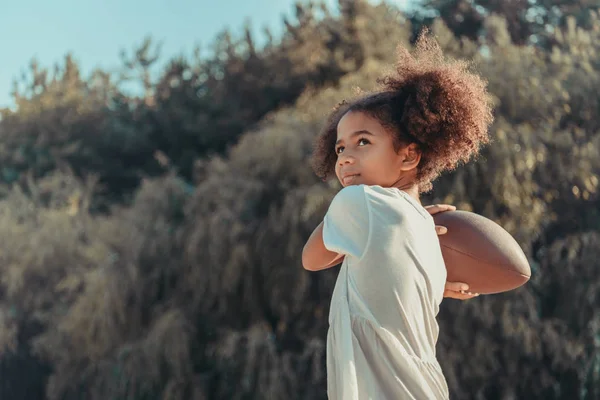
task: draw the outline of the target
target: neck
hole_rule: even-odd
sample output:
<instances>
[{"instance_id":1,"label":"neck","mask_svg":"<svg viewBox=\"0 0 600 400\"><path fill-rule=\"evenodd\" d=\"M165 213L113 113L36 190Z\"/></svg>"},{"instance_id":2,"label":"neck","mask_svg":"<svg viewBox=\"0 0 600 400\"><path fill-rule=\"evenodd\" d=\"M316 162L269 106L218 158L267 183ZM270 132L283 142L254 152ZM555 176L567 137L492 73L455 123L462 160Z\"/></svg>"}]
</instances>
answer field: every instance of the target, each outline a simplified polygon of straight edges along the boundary
<instances>
[{"instance_id":1,"label":"neck","mask_svg":"<svg viewBox=\"0 0 600 400\"><path fill-rule=\"evenodd\" d=\"M404 186L396 187L399 189L403 191L408 194L415 199L421 204L419 196L419 190L418 185L413 184L413 185L405 187Z\"/></svg>"},{"instance_id":2,"label":"neck","mask_svg":"<svg viewBox=\"0 0 600 400\"><path fill-rule=\"evenodd\" d=\"M420 203L419 192L419 188L413 179L403 179L401 178L392 186L401 190L405 192L415 199Z\"/></svg>"}]
</instances>

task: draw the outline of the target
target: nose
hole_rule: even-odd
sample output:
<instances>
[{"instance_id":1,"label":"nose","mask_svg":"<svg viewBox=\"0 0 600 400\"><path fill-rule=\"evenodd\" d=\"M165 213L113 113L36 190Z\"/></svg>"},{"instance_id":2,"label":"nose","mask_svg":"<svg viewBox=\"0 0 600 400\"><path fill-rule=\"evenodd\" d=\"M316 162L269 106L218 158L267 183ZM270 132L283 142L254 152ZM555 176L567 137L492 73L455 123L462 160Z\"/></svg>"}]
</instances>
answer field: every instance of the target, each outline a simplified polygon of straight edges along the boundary
<instances>
[{"instance_id":1,"label":"nose","mask_svg":"<svg viewBox=\"0 0 600 400\"><path fill-rule=\"evenodd\" d=\"M341 166L345 164L354 164L355 160L354 156L352 156L346 149L343 153L338 156L338 164Z\"/></svg>"}]
</instances>

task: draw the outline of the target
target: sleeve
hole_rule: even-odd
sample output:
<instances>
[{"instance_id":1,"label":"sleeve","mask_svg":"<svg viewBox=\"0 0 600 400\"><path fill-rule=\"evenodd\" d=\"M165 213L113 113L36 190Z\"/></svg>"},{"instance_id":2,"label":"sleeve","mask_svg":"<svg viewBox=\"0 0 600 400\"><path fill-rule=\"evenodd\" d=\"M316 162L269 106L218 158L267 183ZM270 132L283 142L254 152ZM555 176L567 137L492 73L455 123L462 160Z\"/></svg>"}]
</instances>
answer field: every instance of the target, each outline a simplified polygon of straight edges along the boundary
<instances>
[{"instance_id":1,"label":"sleeve","mask_svg":"<svg viewBox=\"0 0 600 400\"><path fill-rule=\"evenodd\" d=\"M330 251L361 258L366 248L370 232L369 221L370 220L368 207L366 199L365 187L361 185L345 187L334 197L324 218L323 231L323 241L326 248Z\"/></svg>"}]
</instances>

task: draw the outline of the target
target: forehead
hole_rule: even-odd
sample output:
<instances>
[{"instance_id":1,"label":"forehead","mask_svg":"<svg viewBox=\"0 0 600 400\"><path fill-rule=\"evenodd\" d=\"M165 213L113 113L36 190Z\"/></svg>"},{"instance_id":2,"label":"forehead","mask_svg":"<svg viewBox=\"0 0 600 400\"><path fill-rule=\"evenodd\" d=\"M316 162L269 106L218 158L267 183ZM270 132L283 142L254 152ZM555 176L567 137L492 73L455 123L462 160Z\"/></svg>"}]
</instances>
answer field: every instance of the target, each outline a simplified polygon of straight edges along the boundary
<instances>
[{"instance_id":1,"label":"forehead","mask_svg":"<svg viewBox=\"0 0 600 400\"><path fill-rule=\"evenodd\" d=\"M365 130L375 135L381 134L385 131L384 127L380 124L378 120L362 112L351 111L345 114L338 123L337 128L337 139L342 140L348 137L355 132Z\"/></svg>"}]
</instances>

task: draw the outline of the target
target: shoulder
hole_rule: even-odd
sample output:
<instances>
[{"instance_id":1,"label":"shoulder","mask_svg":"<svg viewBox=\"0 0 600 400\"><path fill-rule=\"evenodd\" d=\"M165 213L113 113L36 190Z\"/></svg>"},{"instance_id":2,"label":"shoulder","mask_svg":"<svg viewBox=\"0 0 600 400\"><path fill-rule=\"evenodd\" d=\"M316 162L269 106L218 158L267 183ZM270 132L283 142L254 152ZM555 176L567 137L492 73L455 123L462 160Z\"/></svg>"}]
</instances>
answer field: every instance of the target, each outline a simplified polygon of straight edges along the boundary
<instances>
[{"instance_id":1,"label":"shoulder","mask_svg":"<svg viewBox=\"0 0 600 400\"><path fill-rule=\"evenodd\" d=\"M364 185L354 185L343 188L335 195L330 204L327 213L327 215L331 220L336 221L340 224L348 224L354 222L362 224L368 219L369 209L367 195L368 187Z\"/></svg>"},{"instance_id":2,"label":"shoulder","mask_svg":"<svg viewBox=\"0 0 600 400\"><path fill-rule=\"evenodd\" d=\"M384 187L377 185L371 186L365 186L364 188L365 196L377 197L382 198L398 198L399 193L398 189L394 188L390 188Z\"/></svg>"},{"instance_id":3,"label":"shoulder","mask_svg":"<svg viewBox=\"0 0 600 400\"><path fill-rule=\"evenodd\" d=\"M334 197L324 218L323 231L323 241L327 249L338 253L360 258L370 237L370 210L367 204L366 195L367 188L362 185L356 185L343 188Z\"/></svg>"},{"instance_id":4,"label":"shoulder","mask_svg":"<svg viewBox=\"0 0 600 400\"><path fill-rule=\"evenodd\" d=\"M344 210L348 211L365 208L367 203L367 199L369 195L369 187L365 185L354 185L352 186L344 187L337 193L331 202L330 209Z\"/></svg>"},{"instance_id":5,"label":"shoulder","mask_svg":"<svg viewBox=\"0 0 600 400\"><path fill-rule=\"evenodd\" d=\"M354 185L342 188L335 197L346 198L358 197L362 198L367 197L371 195L375 195L393 197L398 197L398 190L394 188L388 188L376 185L367 185L362 184L358 185Z\"/></svg>"},{"instance_id":6,"label":"shoulder","mask_svg":"<svg viewBox=\"0 0 600 400\"><path fill-rule=\"evenodd\" d=\"M368 203L397 199L399 195L397 190L393 188L385 188L380 186L358 185L353 185L341 189L336 195L332 201L331 206L338 208L356 209L358 207L366 207Z\"/></svg>"},{"instance_id":7,"label":"shoulder","mask_svg":"<svg viewBox=\"0 0 600 400\"><path fill-rule=\"evenodd\" d=\"M354 185L352 186L344 187L334 197L333 201L343 202L344 201L355 201L358 199L364 199L367 186L363 185Z\"/></svg>"}]
</instances>

